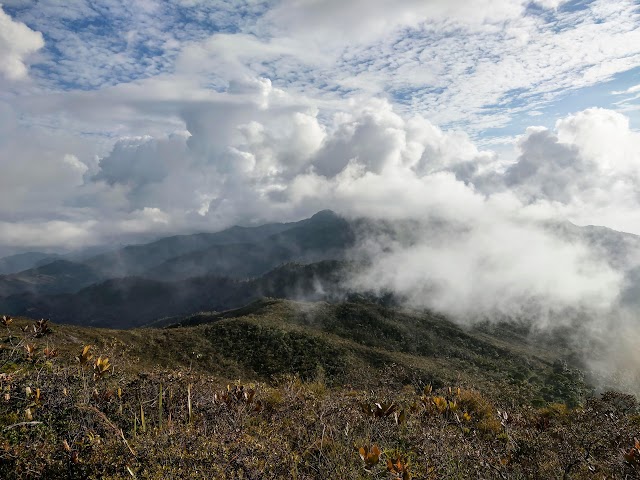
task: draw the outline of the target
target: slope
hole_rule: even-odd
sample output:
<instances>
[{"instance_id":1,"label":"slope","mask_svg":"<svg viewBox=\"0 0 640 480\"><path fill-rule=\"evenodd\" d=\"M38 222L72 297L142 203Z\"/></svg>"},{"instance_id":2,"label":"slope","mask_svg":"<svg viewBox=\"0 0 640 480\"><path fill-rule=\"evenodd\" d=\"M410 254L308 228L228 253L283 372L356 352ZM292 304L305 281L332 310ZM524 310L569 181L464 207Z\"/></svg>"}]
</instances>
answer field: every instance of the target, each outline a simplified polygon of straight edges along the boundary
<instances>
[{"instance_id":1,"label":"slope","mask_svg":"<svg viewBox=\"0 0 640 480\"><path fill-rule=\"evenodd\" d=\"M26 293L15 295L0 299L0 311L13 315L21 315L48 318L56 322L92 326L115 328L131 328L143 325L167 316L184 315L199 311L224 310L239 307L264 296L284 298L310 298L321 299L339 297L339 291L330 292L330 285L337 289L347 264L334 261L327 261L309 265L286 264L258 278L243 281L217 276L205 276L176 281L161 281L138 277L131 277L109 280L89 286L71 294L45 295Z\"/></svg>"},{"instance_id":2,"label":"slope","mask_svg":"<svg viewBox=\"0 0 640 480\"><path fill-rule=\"evenodd\" d=\"M56 259L44 265L9 275L0 276L0 298L23 293L28 293L36 296L66 292L74 292L86 286L104 279L101 274L85 264L61 259Z\"/></svg>"},{"instance_id":3,"label":"slope","mask_svg":"<svg viewBox=\"0 0 640 480\"><path fill-rule=\"evenodd\" d=\"M179 318L170 328L148 328L123 331L60 325L55 326L53 335L48 336L47 343L70 355L84 344L91 344L102 350L107 349L110 357L119 361L120 367L136 371L157 367L174 369L189 368L225 377L268 381L285 374L296 374L305 379L312 379L320 373L333 385L350 384L365 388L376 384L384 371L384 383L443 386L453 383L481 389L506 400L537 404L552 401L577 403L587 390L578 371L568 368L558 369L556 360L566 353L547 349L524 338L474 333L438 316L366 303L316 303L263 299L238 309L220 313L206 313Z\"/></svg>"},{"instance_id":4,"label":"slope","mask_svg":"<svg viewBox=\"0 0 640 480\"><path fill-rule=\"evenodd\" d=\"M40 252L27 252L25 253L11 255L6 257L0 258L0 275L6 275L16 273L43 265L57 259L59 255Z\"/></svg>"},{"instance_id":5,"label":"slope","mask_svg":"<svg viewBox=\"0 0 640 480\"><path fill-rule=\"evenodd\" d=\"M146 272L145 276L156 279L181 279L212 274L240 279L261 275L281 264L293 261L307 263L330 259L334 260L343 258L346 250L354 244L355 236L348 221L329 211L322 211L308 219L298 222L293 226L283 231L265 238L260 242L217 245L171 259Z\"/></svg>"}]
</instances>

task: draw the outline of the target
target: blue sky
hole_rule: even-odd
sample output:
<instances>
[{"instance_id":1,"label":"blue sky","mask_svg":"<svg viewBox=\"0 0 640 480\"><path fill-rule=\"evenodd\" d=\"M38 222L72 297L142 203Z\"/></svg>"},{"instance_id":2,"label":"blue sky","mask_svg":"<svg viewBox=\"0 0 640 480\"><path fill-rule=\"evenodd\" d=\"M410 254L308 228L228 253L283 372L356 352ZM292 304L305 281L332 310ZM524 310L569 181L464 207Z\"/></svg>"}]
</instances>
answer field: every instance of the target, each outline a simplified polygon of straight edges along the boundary
<instances>
[{"instance_id":1,"label":"blue sky","mask_svg":"<svg viewBox=\"0 0 640 480\"><path fill-rule=\"evenodd\" d=\"M433 199L419 189L437 179L451 179L489 203L499 202L535 218L559 218L640 233L640 220L635 213L638 195L635 147L640 123L640 5L629 0L478 0L471 9L464 0L299 0L169 0L70 0L4 0L0 16L0 165L6 173L0 183L0 229L8 249L21 232L51 231L49 246L82 245L186 231L222 228L228 224L297 219L329 206L350 214L370 214L363 204L387 206L388 198L411 194L427 202L419 206L412 197L401 200L399 210L425 209ZM382 186L400 189L365 201L365 192L383 178ZM516 171L535 164L535 174L521 185L513 183ZM559 150L573 160L558 161ZM455 198L437 204L458 205Z\"/></svg>"},{"instance_id":2,"label":"blue sky","mask_svg":"<svg viewBox=\"0 0 640 480\"><path fill-rule=\"evenodd\" d=\"M579 63L572 68L562 69L557 65L547 65L548 72L538 72L540 83L547 83L542 90L537 82L516 81L513 88L487 92L492 98L480 99L473 114L433 115L434 103L442 103L448 92L462 96L453 74L458 72L460 62L442 66L444 55L455 54L458 47L468 55L462 75L470 79L485 61L497 63L509 58L497 42L509 43L507 29L487 28L489 21L472 27L443 18L435 21L399 23L380 27L380 36L358 43L357 34L323 53L332 56L326 64L295 57L285 52L249 60L256 74L267 76L275 86L327 98L356 96L363 93L386 96L403 111L444 118L438 124L446 128L452 126L470 129L475 137L515 135L529 122L531 112L543 113L542 125L550 125L551 120L589 106L612 107L623 98L610 93L615 90L622 91L640 83L639 70L632 68L639 50L633 47L611 53L612 60L628 59L612 71L600 74L587 81L580 79L582 73L608 59L604 54ZM64 5L51 1L5 1L4 11L14 19L43 34L45 45L31 66L31 78L48 90L92 90L175 72L177 59L183 46L206 41L216 34L251 35L252 41L273 44L291 33L265 16L278 2L229 1L225 2L170 2L75 1ZM539 34L538 49L545 42L552 46L554 36L616 21L618 11L599 13L590 10L595 1L558 2L556 9L530 1L518 15L507 19L516 35ZM628 26L601 30L620 42ZM228 84L229 79L216 72L213 65L208 74L214 78L213 85ZM495 128L483 128L484 122L492 116L506 116L497 120ZM628 112L639 104L636 99L625 105ZM599 44L584 44L583 49L599 49ZM437 59L438 68L431 69L429 58ZM556 92L548 92L557 78L559 84ZM627 10L638 15L638 10L628 3ZM384 15L384 1L378 11L373 14ZM317 36L332 34L321 29ZM500 22L505 22L498 11L495 15ZM417 82L407 77L419 76Z\"/></svg>"}]
</instances>

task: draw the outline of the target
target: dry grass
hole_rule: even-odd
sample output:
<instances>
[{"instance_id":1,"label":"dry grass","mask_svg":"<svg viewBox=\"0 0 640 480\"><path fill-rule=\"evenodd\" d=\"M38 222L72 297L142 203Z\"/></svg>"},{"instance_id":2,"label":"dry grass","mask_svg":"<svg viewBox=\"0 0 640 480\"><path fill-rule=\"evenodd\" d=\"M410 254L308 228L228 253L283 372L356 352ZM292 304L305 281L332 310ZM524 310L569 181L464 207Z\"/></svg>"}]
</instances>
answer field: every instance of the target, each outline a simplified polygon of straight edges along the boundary
<instances>
[{"instance_id":1,"label":"dry grass","mask_svg":"<svg viewBox=\"0 0 640 480\"><path fill-rule=\"evenodd\" d=\"M368 380L357 386L332 384L325 369L319 368L312 377L293 374L277 376L267 383L255 377L230 382L214 370L190 369L185 365L171 370L154 367L151 357L134 365L119 340L108 335L89 348L58 335L23 321L7 325L0 363L0 478L105 478L327 479L566 478L638 478L640 471L640 429L636 398L612 392L584 400L579 407L551 403L540 409L504 401L504 397L454 384L438 387L414 384L393 364L369 373Z\"/></svg>"}]
</instances>

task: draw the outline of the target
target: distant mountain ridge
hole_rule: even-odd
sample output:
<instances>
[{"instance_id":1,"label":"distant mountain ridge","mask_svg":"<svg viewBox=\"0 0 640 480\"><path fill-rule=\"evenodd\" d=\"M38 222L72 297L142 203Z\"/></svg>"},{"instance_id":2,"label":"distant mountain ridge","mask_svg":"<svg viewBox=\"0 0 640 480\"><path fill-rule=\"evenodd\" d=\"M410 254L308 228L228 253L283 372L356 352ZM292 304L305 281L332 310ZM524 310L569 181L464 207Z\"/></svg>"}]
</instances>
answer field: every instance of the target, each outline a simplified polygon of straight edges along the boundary
<instances>
[{"instance_id":1,"label":"distant mountain ridge","mask_svg":"<svg viewBox=\"0 0 640 480\"><path fill-rule=\"evenodd\" d=\"M167 237L148 244L127 246L114 252L110 252L87 259L85 263L108 276L123 276L140 274L169 260L217 245L228 245L240 243L254 243L292 227L292 223L286 224L269 224L256 227L246 227L234 226L221 232L211 233L202 233Z\"/></svg>"},{"instance_id":2,"label":"distant mountain ridge","mask_svg":"<svg viewBox=\"0 0 640 480\"><path fill-rule=\"evenodd\" d=\"M0 313L50 318L57 322L119 328L131 328L154 322L161 318L189 314L199 311L218 311L241 306L264 296L302 300L342 300L352 295L362 295L370 301L388 301L381 298L372 298L368 292L350 292L345 279L356 269L374 260L353 253L360 240L372 237L392 238L402 245L428 241L441 242L451 226L437 221L425 226L409 220L395 222L360 218L348 220L326 209L298 222L269 224L253 227L233 227L219 232L167 237L147 244L133 245L78 261L56 258L52 261L20 272L0 276ZM580 227L569 224L549 224L544 227L566 241L584 243L626 276L625 290L621 293L621 302L635 308L640 306L640 237L599 227ZM636 266L624 264L628 258L637 259Z\"/></svg>"},{"instance_id":3,"label":"distant mountain ridge","mask_svg":"<svg viewBox=\"0 0 640 480\"><path fill-rule=\"evenodd\" d=\"M217 233L205 233L167 237L148 244L128 246L115 251L94 256L83 261L57 260L51 263L8 275L0 275L0 297L25 294L37 295L72 293L93 284L116 278L135 276L162 281L172 281L207 275L225 276L241 279L262 275L281 264L294 261L311 262L341 257L345 249L352 245L354 236L347 221L330 211L323 211L308 219L290 223L270 224L254 227L243 227L235 226Z\"/></svg>"},{"instance_id":4,"label":"distant mountain ridge","mask_svg":"<svg viewBox=\"0 0 640 480\"><path fill-rule=\"evenodd\" d=\"M264 274L281 264L291 262L311 263L326 260L343 258L345 251L355 243L355 235L348 221L329 211L322 211L310 218L299 222L274 234L262 238L259 242L226 244L216 244L206 249L196 251L173 258L144 273L145 277L157 279L185 279L190 277L214 274L239 279L252 277Z\"/></svg>"},{"instance_id":5,"label":"distant mountain ridge","mask_svg":"<svg viewBox=\"0 0 640 480\"><path fill-rule=\"evenodd\" d=\"M172 281L162 281L139 277L131 277L112 279L88 286L75 293L40 295L26 293L0 298L0 312L34 317L46 317L60 323L117 328L133 328L143 326L164 317L189 314L200 311L221 311L239 307L264 297L289 298L311 300L321 300L346 298L340 286L350 265L337 261L324 261L308 265L294 264L282 265L259 277L248 280L241 280L218 276L204 276Z\"/></svg>"},{"instance_id":6,"label":"distant mountain ridge","mask_svg":"<svg viewBox=\"0 0 640 480\"><path fill-rule=\"evenodd\" d=\"M56 259L51 262L25 271L4 276L0 276L0 297L23 293L44 294L50 294L72 292L103 279L101 275L93 269L85 264L61 259Z\"/></svg>"},{"instance_id":7,"label":"distant mountain ridge","mask_svg":"<svg viewBox=\"0 0 640 480\"><path fill-rule=\"evenodd\" d=\"M22 253L0 258L0 275L7 275L16 273L43 265L52 261L60 257L60 255L41 252L25 252L27 253Z\"/></svg>"}]
</instances>

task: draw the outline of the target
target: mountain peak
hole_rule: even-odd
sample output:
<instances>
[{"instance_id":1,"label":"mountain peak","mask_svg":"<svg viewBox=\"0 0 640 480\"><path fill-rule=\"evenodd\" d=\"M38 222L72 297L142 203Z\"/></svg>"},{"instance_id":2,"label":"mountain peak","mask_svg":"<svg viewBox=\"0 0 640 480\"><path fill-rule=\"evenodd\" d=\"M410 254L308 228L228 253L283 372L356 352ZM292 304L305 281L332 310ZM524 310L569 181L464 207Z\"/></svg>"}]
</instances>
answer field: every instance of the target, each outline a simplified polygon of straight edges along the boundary
<instances>
[{"instance_id":1,"label":"mountain peak","mask_svg":"<svg viewBox=\"0 0 640 480\"><path fill-rule=\"evenodd\" d=\"M313 220L336 219L341 217L333 211L329 209L325 209L320 211L313 215L313 216L309 218Z\"/></svg>"}]
</instances>

